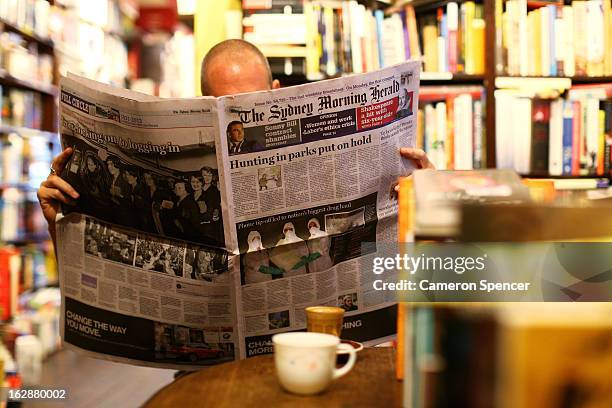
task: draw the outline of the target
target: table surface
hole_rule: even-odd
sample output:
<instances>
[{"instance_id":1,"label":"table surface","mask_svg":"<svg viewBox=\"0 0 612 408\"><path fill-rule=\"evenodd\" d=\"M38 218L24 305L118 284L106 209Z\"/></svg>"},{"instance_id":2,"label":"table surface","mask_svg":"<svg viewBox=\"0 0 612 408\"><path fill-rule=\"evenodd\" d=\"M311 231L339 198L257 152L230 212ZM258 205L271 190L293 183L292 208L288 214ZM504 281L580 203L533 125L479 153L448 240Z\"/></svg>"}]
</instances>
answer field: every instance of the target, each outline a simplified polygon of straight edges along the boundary
<instances>
[{"instance_id":1,"label":"table surface","mask_svg":"<svg viewBox=\"0 0 612 408\"><path fill-rule=\"evenodd\" d=\"M249 406L266 407L342 407L401 407L401 383L395 379L395 350L390 347L365 348L358 354L357 361L353 369L346 376L334 381L326 391L321 394L312 396L297 396L283 390L277 380L272 355L260 356L206 368L180 378L160 390L145 403L144 408L207 406L224 407Z\"/></svg>"}]
</instances>

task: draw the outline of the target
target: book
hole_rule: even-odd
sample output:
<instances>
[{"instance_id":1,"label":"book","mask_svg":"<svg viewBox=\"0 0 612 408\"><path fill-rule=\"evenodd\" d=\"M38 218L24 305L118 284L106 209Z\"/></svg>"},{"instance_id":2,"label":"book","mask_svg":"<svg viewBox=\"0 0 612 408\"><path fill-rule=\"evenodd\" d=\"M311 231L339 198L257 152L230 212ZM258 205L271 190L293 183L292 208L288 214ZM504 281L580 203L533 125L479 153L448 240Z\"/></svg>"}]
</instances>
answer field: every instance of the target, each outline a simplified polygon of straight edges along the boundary
<instances>
[{"instance_id":1,"label":"book","mask_svg":"<svg viewBox=\"0 0 612 408\"><path fill-rule=\"evenodd\" d=\"M549 168L549 123L551 118L550 113L550 101L539 99L534 99L532 107L532 129L531 152L531 160L528 174L541 175L548 174Z\"/></svg>"},{"instance_id":2,"label":"book","mask_svg":"<svg viewBox=\"0 0 612 408\"><path fill-rule=\"evenodd\" d=\"M441 169L461 169L465 170L483 167L485 151L483 147L483 123L482 106L484 95L484 87L476 86L421 86L419 111L422 115L423 121L417 133L417 137L424 141L422 145L435 167ZM446 120L442 121L439 115L432 113L438 109L443 109L439 103L444 103L444 112ZM437 132L444 132L444 136L439 136Z\"/></svg>"},{"instance_id":3,"label":"book","mask_svg":"<svg viewBox=\"0 0 612 408\"><path fill-rule=\"evenodd\" d=\"M581 176L605 176L607 167L610 160L606 154L608 135L607 129L611 116L609 105L612 98L609 84L590 84L570 87L565 97L558 96L557 91L543 89L539 92L525 88L518 90L502 89L496 90L495 95L498 113L496 117L497 141L496 147L497 165L506 168L512 168L522 174ZM549 78L540 82L559 80L563 78ZM517 81L526 81L526 77Z\"/></svg>"}]
</instances>

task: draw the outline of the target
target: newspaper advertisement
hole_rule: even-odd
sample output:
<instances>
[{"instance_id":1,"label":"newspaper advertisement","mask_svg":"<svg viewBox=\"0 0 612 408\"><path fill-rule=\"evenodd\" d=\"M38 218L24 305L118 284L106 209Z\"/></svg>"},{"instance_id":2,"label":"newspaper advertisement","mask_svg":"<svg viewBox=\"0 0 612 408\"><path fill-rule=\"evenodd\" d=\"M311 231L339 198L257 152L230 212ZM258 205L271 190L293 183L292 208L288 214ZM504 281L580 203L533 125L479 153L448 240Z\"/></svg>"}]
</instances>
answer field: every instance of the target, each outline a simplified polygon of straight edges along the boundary
<instances>
[{"instance_id":1,"label":"newspaper advertisement","mask_svg":"<svg viewBox=\"0 0 612 408\"><path fill-rule=\"evenodd\" d=\"M61 328L63 342L98 357L150 366L182 368L198 367L272 352L271 336L277 332L306 330L305 308L314 305L335 305L345 309L342 337L375 345L396 333L395 300L387 292L372 290L374 275L361 273L372 262L377 242L396 242L397 200L394 188L398 177L410 173L412 164L399 156L399 147L414 146L420 64L408 62L374 72L277 90L216 98L162 99L118 89L74 76L61 79L60 128L63 146L74 150L61 176L81 194L77 200L64 208L57 221L57 251L63 302Z\"/></svg>"}]
</instances>

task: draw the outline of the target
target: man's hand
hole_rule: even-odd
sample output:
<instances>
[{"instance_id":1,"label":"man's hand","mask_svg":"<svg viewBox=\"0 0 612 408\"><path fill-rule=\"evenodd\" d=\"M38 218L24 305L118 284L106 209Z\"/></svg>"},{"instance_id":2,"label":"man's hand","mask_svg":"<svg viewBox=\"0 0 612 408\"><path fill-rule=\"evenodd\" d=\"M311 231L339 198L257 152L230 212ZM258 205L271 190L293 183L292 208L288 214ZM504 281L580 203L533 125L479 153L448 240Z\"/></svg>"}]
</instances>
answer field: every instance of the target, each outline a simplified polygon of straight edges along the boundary
<instances>
[{"instance_id":1,"label":"man's hand","mask_svg":"<svg viewBox=\"0 0 612 408\"><path fill-rule=\"evenodd\" d=\"M429 160L425 152L421 149L404 147L400 149L400 153L402 157L411 160L415 165L417 169L435 169L435 167Z\"/></svg>"},{"instance_id":2,"label":"man's hand","mask_svg":"<svg viewBox=\"0 0 612 408\"><path fill-rule=\"evenodd\" d=\"M46 180L42 182L38 191L37 196L44 216L49 226L49 233L55 242L55 219L60 207L60 203L71 204L79 197L79 193L65 181L58 176L61 173L73 152L72 148L67 148L53 159L51 167L53 170Z\"/></svg>"},{"instance_id":3,"label":"man's hand","mask_svg":"<svg viewBox=\"0 0 612 408\"><path fill-rule=\"evenodd\" d=\"M404 147L400 149L400 155L404 158L412 161L417 169L434 169L435 171L435 166L430 162L426 154L422 149ZM399 180L393 187L390 193L392 195L394 190L396 194L399 191Z\"/></svg>"}]
</instances>

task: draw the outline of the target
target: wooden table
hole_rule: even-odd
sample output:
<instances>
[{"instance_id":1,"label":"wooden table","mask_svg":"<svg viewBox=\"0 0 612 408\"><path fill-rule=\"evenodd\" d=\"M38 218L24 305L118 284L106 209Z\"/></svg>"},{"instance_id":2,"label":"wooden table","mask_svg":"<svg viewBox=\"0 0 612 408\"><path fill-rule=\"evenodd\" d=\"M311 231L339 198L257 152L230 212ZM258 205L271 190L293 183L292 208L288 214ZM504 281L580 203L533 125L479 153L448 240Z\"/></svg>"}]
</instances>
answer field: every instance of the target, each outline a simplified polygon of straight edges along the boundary
<instances>
[{"instance_id":1,"label":"wooden table","mask_svg":"<svg viewBox=\"0 0 612 408\"><path fill-rule=\"evenodd\" d=\"M313 396L297 396L283 390L277 380L272 355L261 356L206 368L180 378L163 388L150 398L144 407L148 408L161 407L290 407L379 407L401 407L401 383L395 379L395 350L389 347L365 348L359 353L355 366L349 374L333 382L326 392Z\"/></svg>"}]
</instances>

